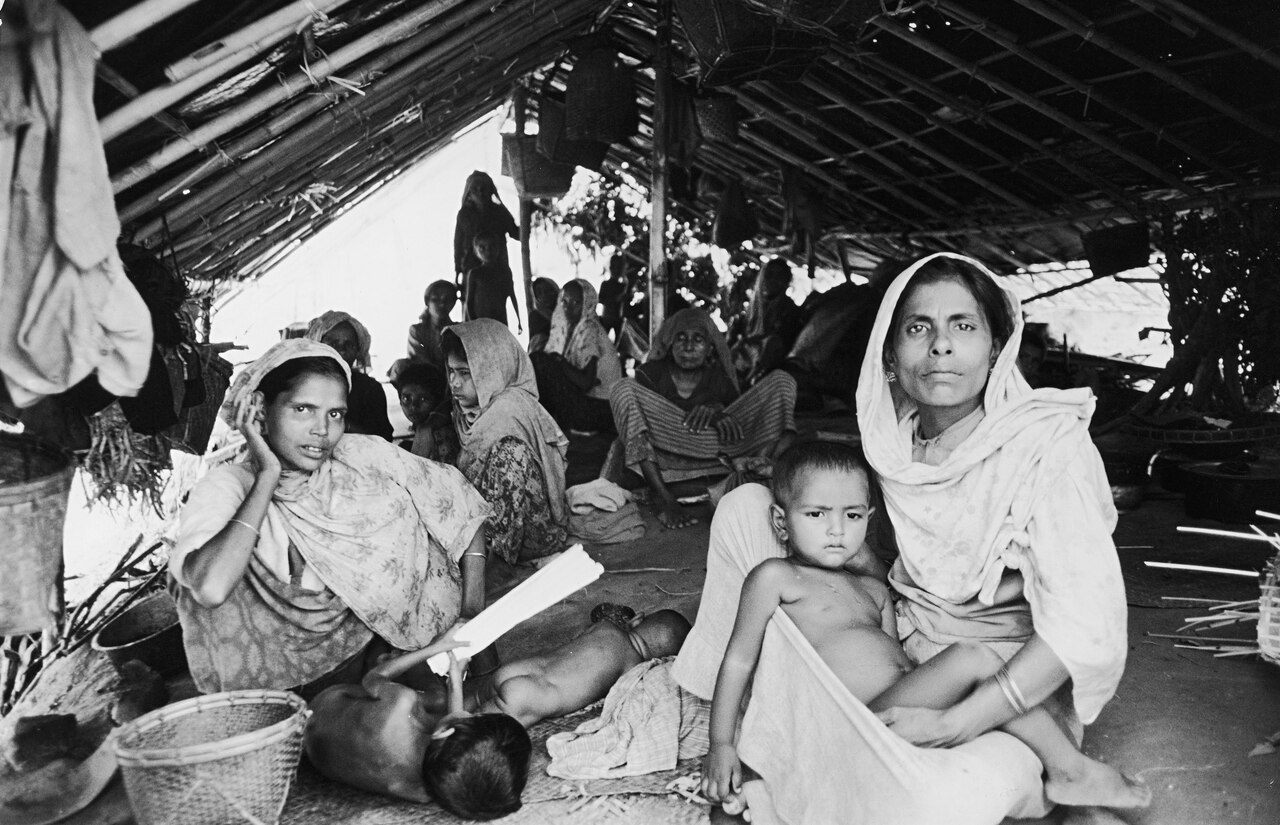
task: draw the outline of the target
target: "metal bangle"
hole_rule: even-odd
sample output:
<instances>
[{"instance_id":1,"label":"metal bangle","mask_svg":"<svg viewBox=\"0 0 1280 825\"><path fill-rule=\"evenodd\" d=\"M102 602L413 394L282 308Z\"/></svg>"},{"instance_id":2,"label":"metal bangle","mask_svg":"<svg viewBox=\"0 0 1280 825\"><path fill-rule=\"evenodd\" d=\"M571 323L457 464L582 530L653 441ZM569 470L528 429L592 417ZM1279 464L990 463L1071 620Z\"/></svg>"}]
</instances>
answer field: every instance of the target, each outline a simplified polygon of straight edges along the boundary
<instances>
[{"instance_id":1,"label":"metal bangle","mask_svg":"<svg viewBox=\"0 0 1280 825\"><path fill-rule=\"evenodd\" d=\"M256 536L260 537L260 533L259 529L245 521L235 518L231 518L228 523L239 524L251 530Z\"/></svg>"},{"instance_id":2,"label":"metal bangle","mask_svg":"<svg viewBox=\"0 0 1280 825\"><path fill-rule=\"evenodd\" d=\"M1019 716L1025 715L1029 710L1024 697L1009 673L1006 665L997 671L994 678L1008 702Z\"/></svg>"},{"instance_id":3,"label":"metal bangle","mask_svg":"<svg viewBox=\"0 0 1280 825\"><path fill-rule=\"evenodd\" d=\"M467 551L462 554L462 557L472 556L479 557L483 558L487 560L487 552L473 551Z\"/></svg>"}]
</instances>

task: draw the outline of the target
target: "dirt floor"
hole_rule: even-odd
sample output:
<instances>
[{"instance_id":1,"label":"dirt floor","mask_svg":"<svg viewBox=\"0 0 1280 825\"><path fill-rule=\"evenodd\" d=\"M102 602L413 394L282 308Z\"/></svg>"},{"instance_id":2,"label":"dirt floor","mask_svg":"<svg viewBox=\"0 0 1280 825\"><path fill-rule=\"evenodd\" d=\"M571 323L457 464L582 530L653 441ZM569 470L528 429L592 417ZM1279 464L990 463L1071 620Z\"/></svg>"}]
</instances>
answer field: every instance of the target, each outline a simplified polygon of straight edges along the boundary
<instances>
[{"instance_id":1,"label":"dirt floor","mask_svg":"<svg viewBox=\"0 0 1280 825\"><path fill-rule=\"evenodd\" d=\"M1204 615L1207 606L1170 597L1235 601L1256 598L1259 590L1253 579L1148 568L1148 559L1258 570L1272 550L1265 544L1175 532L1178 525L1228 526L1186 518L1181 495L1151 489L1140 507L1121 516L1116 538L1128 591L1130 651L1126 673L1116 696L1086 733L1085 751L1146 780L1156 792L1152 808L1117 818L1092 811L1092 820L1148 825L1196 825L1220 823L1271 825L1280 821L1280 753L1250 757L1250 750L1280 729L1280 667L1253 656L1237 659L1216 658L1209 652L1176 648L1175 641L1150 635L1174 633L1189 617ZM701 523L682 530L664 530L645 506L646 536L623 545L587 548L607 569L601 579L503 637L497 645L503 659L555 646L582 629L592 607L601 602L618 602L642 612L671 607L694 619L705 574L710 508L705 504L694 507ZM607 822L664 823L706 818L679 795L669 794L536 803L516 817L522 822ZM365 825L421 821L421 814L395 813L371 804L368 811L340 820ZM809 417L802 422L804 431L848 432L847 417ZM115 807L94 818L75 818L72 822L112 825L121 821L122 791L105 797ZM529 574L528 570L495 570L491 600ZM1213 635L1249 637L1253 624L1211 631ZM286 822L338 820L294 815L286 805ZM1044 823L1074 821L1059 812Z\"/></svg>"}]
</instances>

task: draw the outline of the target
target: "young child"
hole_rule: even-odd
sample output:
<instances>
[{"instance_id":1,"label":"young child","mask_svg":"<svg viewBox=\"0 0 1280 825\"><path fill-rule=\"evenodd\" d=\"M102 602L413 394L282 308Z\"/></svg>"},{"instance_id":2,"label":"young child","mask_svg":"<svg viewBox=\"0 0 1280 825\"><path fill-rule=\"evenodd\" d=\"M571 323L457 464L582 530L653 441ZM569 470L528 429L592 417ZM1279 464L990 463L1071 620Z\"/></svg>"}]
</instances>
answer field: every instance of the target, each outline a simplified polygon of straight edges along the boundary
<instances>
[{"instance_id":1,"label":"young child","mask_svg":"<svg viewBox=\"0 0 1280 825\"><path fill-rule=\"evenodd\" d=\"M702 792L709 800L725 804L726 810L741 809L742 768L734 742L740 706L758 660L766 626L775 609L781 607L853 696L876 711L914 707L949 708L1004 666L1000 657L980 642L955 644L914 671L898 642L893 606L884 582L859 572L873 566L864 538L872 510L869 472L857 449L837 443L809 442L792 446L777 459L772 480L775 502L771 507L772 526L790 555L767 560L751 571L744 582L735 625L719 671L712 706L709 753L704 761ZM1045 784L1047 798L1060 804L1139 808L1150 803L1150 789L1123 776L1119 771L1083 756L1043 707L1036 707L1002 727L1026 743L1039 756L1049 776Z\"/></svg>"},{"instance_id":2,"label":"young child","mask_svg":"<svg viewBox=\"0 0 1280 825\"><path fill-rule=\"evenodd\" d=\"M439 652L457 647L448 637L420 651L383 662L366 676L362 685L341 685L326 689L310 703L313 714L306 729L305 746L309 759L323 775L362 789L419 802L434 799L450 811L477 819L477 812L507 810L513 788L517 804L527 770L527 746L515 731L538 721L576 711L604 697L620 676L645 660L677 653L691 625L681 614L666 610L628 622L602 621L553 651L504 664L491 674L470 681L464 694L459 669L452 668L448 716L432 696L394 681Z\"/></svg>"},{"instance_id":3,"label":"young child","mask_svg":"<svg viewBox=\"0 0 1280 825\"><path fill-rule=\"evenodd\" d=\"M507 324L506 303L510 300L520 332L523 330L515 295L513 274L510 268L496 253L496 246L504 241L502 236L480 233L473 239L473 250L480 263L467 272L465 285L466 319L490 318Z\"/></svg>"},{"instance_id":4,"label":"young child","mask_svg":"<svg viewBox=\"0 0 1280 825\"><path fill-rule=\"evenodd\" d=\"M441 334L452 322L450 315L458 299L457 287L449 280L437 280L430 284L423 295L424 307L418 322L408 328L407 356L414 361L425 362L443 369L444 359L440 339Z\"/></svg>"},{"instance_id":5,"label":"young child","mask_svg":"<svg viewBox=\"0 0 1280 825\"><path fill-rule=\"evenodd\" d=\"M417 455L437 462L453 464L459 452L459 443L452 421L451 400L443 371L432 365L418 362L409 362L400 369L391 381L397 391L402 411L413 428L412 436L399 444Z\"/></svg>"}]
</instances>

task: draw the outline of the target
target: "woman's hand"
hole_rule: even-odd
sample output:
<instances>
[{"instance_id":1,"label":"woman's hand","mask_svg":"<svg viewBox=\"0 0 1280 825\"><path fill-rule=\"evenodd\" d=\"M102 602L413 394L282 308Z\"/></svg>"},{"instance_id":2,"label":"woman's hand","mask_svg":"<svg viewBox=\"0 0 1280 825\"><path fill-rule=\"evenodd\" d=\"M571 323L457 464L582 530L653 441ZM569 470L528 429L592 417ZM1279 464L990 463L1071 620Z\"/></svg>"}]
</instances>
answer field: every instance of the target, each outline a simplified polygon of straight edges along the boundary
<instances>
[{"instance_id":1,"label":"woman's hand","mask_svg":"<svg viewBox=\"0 0 1280 825\"><path fill-rule=\"evenodd\" d=\"M719 744L713 743L703 761L703 773L701 783L701 792L706 799L713 803L720 803L736 796L741 792L742 780L741 764L734 745L725 743Z\"/></svg>"},{"instance_id":2,"label":"woman's hand","mask_svg":"<svg viewBox=\"0 0 1280 825\"><path fill-rule=\"evenodd\" d=\"M245 438L249 454L258 470L259 475L273 475L278 477L282 471L281 462L266 441L262 429L265 416L262 393L255 390L236 425Z\"/></svg>"},{"instance_id":3,"label":"woman's hand","mask_svg":"<svg viewBox=\"0 0 1280 825\"><path fill-rule=\"evenodd\" d=\"M722 404L701 404L695 407L685 416L684 425L693 432L698 433L713 425L724 408Z\"/></svg>"},{"instance_id":4,"label":"woman's hand","mask_svg":"<svg viewBox=\"0 0 1280 825\"><path fill-rule=\"evenodd\" d=\"M971 740L976 735L963 728L955 722L955 717L946 710L910 707L892 707L877 714L878 718L895 733L910 743L923 747L952 747Z\"/></svg>"}]
</instances>

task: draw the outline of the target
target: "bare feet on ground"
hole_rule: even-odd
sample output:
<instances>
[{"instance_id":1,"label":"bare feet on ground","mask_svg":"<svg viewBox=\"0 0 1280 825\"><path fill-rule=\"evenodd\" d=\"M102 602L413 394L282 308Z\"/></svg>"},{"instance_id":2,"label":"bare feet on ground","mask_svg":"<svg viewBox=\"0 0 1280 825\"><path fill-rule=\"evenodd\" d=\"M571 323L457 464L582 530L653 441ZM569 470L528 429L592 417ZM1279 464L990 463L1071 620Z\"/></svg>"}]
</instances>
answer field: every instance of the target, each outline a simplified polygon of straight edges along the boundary
<instances>
[{"instance_id":1,"label":"bare feet on ground","mask_svg":"<svg viewBox=\"0 0 1280 825\"><path fill-rule=\"evenodd\" d=\"M1055 773L1050 775L1044 784L1047 798L1056 803L1069 806L1091 806L1113 808L1145 808L1152 802L1152 791L1145 783L1129 777L1112 767L1090 759L1084 759L1078 768L1069 773Z\"/></svg>"},{"instance_id":2,"label":"bare feet on ground","mask_svg":"<svg viewBox=\"0 0 1280 825\"><path fill-rule=\"evenodd\" d=\"M658 519L666 527L670 529L679 529L698 523L699 519L684 509L673 496L666 499L659 499L655 504L655 508Z\"/></svg>"}]
</instances>

